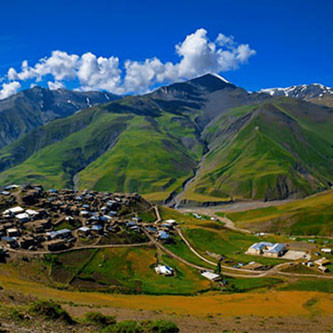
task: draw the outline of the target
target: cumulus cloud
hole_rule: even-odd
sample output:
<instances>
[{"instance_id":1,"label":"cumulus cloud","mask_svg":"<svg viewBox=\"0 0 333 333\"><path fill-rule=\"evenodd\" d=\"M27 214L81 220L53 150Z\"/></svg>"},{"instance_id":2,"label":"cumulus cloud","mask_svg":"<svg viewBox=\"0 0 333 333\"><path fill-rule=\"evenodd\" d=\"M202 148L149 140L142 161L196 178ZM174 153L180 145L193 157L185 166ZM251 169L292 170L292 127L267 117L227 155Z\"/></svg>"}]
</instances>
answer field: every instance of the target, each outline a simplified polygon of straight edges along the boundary
<instances>
[{"instance_id":1,"label":"cumulus cloud","mask_svg":"<svg viewBox=\"0 0 333 333\"><path fill-rule=\"evenodd\" d=\"M28 61L25 60L22 62L21 71L17 72L14 68L10 68L8 72L8 80L19 80L24 81L30 79L36 79L37 82L41 81L44 76L49 75L53 76L55 80L72 79L76 78L76 64L79 58L79 55L70 55L65 52L61 51L53 51L50 57L46 58L42 58L34 67L29 66Z\"/></svg>"},{"instance_id":2,"label":"cumulus cloud","mask_svg":"<svg viewBox=\"0 0 333 333\"><path fill-rule=\"evenodd\" d=\"M2 88L0 91L0 99L4 99L16 93L21 87L21 86L20 82L17 81L13 81L9 83L4 83L2 84Z\"/></svg>"},{"instance_id":3,"label":"cumulus cloud","mask_svg":"<svg viewBox=\"0 0 333 333\"><path fill-rule=\"evenodd\" d=\"M77 76L80 82L82 89L85 90L99 89L114 92L118 89L121 83L121 71L119 67L119 59L115 57L103 58L105 57L97 57L93 54L89 52L82 55L81 59L78 61L77 68Z\"/></svg>"},{"instance_id":4,"label":"cumulus cloud","mask_svg":"<svg viewBox=\"0 0 333 333\"><path fill-rule=\"evenodd\" d=\"M227 36L221 33L214 40L210 40L205 29L201 28L186 36L185 40L175 46L176 53L179 57L179 62L168 62L164 63L156 57L142 61L126 60L122 65L117 57L98 57L90 52L81 55L69 54L63 51L53 51L50 57L41 58L34 66L30 66L27 61L23 61L19 71L13 68L8 69L7 77L12 87L17 87L18 82L31 80L35 83L42 81L45 77L52 78L48 83L49 89L57 89L64 86L65 81L79 82L78 90L104 90L119 94L147 92L158 84L167 83L189 79L211 72L218 73L236 69L242 64L246 63L255 52L248 44L238 44L233 36Z\"/></svg>"}]
</instances>

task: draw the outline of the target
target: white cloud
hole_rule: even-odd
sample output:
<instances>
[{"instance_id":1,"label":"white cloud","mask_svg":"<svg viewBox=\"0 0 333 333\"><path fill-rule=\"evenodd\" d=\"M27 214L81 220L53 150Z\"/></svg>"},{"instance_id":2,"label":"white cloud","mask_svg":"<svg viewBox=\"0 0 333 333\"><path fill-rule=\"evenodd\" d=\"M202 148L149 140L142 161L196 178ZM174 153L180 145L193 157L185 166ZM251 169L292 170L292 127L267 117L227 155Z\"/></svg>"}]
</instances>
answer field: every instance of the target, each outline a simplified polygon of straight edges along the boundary
<instances>
[{"instance_id":1,"label":"white cloud","mask_svg":"<svg viewBox=\"0 0 333 333\"><path fill-rule=\"evenodd\" d=\"M143 61L127 60L123 63L123 71L118 57L98 57L90 52L81 55L71 54L61 51L53 51L50 57L41 58L34 66L30 66L26 60L22 62L21 71L16 71L13 67L8 70L7 79L14 82L30 80L40 82L47 76L54 79L47 82L51 89L64 86L64 81L74 81L79 83L79 90L106 90L117 94L134 93L145 93L158 84L169 83L199 76L210 72L217 73L237 69L239 65L245 63L256 52L247 44L238 44L233 37L220 33L214 41L210 40L205 29L201 28L186 37L184 41L175 46L176 53L180 58L179 62L174 63L170 62L162 63L160 59L156 58L147 59Z\"/></svg>"},{"instance_id":2,"label":"white cloud","mask_svg":"<svg viewBox=\"0 0 333 333\"><path fill-rule=\"evenodd\" d=\"M62 82L58 81L53 82L51 81L48 82L48 87L50 90L54 90L61 89L65 88L65 86Z\"/></svg>"},{"instance_id":3,"label":"white cloud","mask_svg":"<svg viewBox=\"0 0 333 333\"><path fill-rule=\"evenodd\" d=\"M14 94L21 88L21 84L17 81L13 81L9 83L4 83L2 84L2 88L0 91L0 100L3 99L4 99Z\"/></svg>"},{"instance_id":4,"label":"white cloud","mask_svg":"<svg viewBox=\"0 0 333 333\"><path fill-rule=\"evenodd\" d=\"M119 59L115 57L103 58L105 57L97 57L93 54L89 52L82 55L77 65L77 76L80 82L81 86L83 90L89 90L98 89L105 90L113 92L117 90L121 80L121 71L119 68Z\"/></svg>"}]
</instances>

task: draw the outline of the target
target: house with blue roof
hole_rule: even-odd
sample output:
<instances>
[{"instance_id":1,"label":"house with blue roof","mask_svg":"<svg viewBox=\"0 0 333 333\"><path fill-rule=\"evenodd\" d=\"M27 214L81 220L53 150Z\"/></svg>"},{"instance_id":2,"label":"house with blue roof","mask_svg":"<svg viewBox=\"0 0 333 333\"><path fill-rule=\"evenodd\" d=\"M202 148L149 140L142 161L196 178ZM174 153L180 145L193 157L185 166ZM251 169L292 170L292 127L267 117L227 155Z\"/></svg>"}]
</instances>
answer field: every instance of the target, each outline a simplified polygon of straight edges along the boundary
<instances>
[{"instance_id":1,"label":"house with blue roof","mask_svg":"<svg viewBox=\"0 0 333 333\"><path fill-rule=\"evenodd\" d=\"M258 242L260 243L255 243L249 247L249 248L246 253L249 254L258 255L262 255L272 257L278 257L283 255L287 250L287 248L285 244L277 243L274 244L269 242Z\"/></svg>"},{"instance_id":2,"label":"house with blue roof","mask_svg":"<svg viewBox=\"0 0 333 333\"><path fill-rule=\"evenodd\" d=\"M162 230L161 229L158 233L158 238L161 240L168 240L170 237L170 235L166 232Z\"/></svg>"}]
</instances>

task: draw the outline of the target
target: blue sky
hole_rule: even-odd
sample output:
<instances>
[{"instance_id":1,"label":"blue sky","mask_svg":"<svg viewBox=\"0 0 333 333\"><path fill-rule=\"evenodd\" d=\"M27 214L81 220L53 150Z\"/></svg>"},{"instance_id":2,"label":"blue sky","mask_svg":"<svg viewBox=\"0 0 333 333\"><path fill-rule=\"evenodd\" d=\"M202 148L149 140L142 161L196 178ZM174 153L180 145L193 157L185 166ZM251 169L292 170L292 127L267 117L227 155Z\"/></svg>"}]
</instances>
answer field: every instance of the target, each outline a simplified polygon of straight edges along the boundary
<instances>
[{"instance_id":1,"label":"blue sky","mask_svg":"<svg viewBox=\"0 0 333 333\"><path fill-rule=\"evenodd\" d=\"M26 88L34 84L47 86L49 81L52 87L62 86L85 89L106 89L121 93L141 93L154 86L195 76L210 68L221 70L220 74L232 82L249 90L306 83L318 82L333 87L333 22L332 18L333 0L292 0L286 1L256 0L214 1L178 0L160 1L156 0L122 1L47 0L41 1L12 0L4 2L1 6L0 35L0 85L17 82L16 89ZM207 59L203 48L193 55L192 49L204 40L210 48L213 42L215 50ZM66 62L65 73L59 73L63 68L49 69L57 61L69 61L73 69ZM28 60L29 75L23 76L21 66L23 60ZM227 50L231 54L227 64L218 51ZM51 61L37 70L35 67L44 56ZM226 38L233 36L233 41L216 42L220 33ZM181 45L187 36L193 36L191 43ZM10 67L15 69L9 81L7 74ZM51 53L58 50L65 53L66 59L62 53L52 57ZM242 45L247 47L243 54L238 47ZM126 60L130 60L127 64L129 69L125 69ZM177 51L175 45L181 46Z\"/></svg>"}]
</instances>

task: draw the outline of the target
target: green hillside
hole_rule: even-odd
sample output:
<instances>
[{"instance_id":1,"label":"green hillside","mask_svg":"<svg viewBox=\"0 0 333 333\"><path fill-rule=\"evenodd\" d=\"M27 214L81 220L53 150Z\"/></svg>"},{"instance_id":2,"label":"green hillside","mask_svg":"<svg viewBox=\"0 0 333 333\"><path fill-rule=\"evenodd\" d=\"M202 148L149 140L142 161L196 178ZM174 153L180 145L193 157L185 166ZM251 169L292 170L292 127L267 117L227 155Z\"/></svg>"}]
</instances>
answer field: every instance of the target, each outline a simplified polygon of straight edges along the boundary
<instances>
[{"instance_id":1,"label":"green hillside","mask_svg":"<svg viewBox=\"0 0 333 333\"><path fill-rule=\"evenodd\" d=\"M211 201L215 198L252 199L263 199L267 200L282 199L294 196L305 196L329 187L332 181L333 161L333 132L329 129L333 127L332 109L322 108L303 102L282 98L269 103L235 109L225 114L215 123L205 130L204 134L209 143L210 151L205 157L197 177L189 187L183 198L196 201L199 196L203 202L206 195Z\"/></svg>"},{"instance_id":2,"label":"green hillside","mask_svg":"<svg viewBox=\"0 0 333 333\"><path fill-rule=\"evenodd\" d=\"M90 108L63 119L59 119L36 129L0 150L0 185L31 182L40 183L46 187L62 187L87 188L105 191L138 192L155 201L184 202L228 201L232 199L248 199L271 200L305 196L329 188L333 182L333 112L330 108L288 98L271 98L264 94L250 94L242 89L226 83L213 76L207 75L200 78L162 88L150 94L139 96L131 96L102 105Z\"/></svg>"},{"instance_id":3,"label":"green hillside","mask_svg":"<svg viewBox=\"0 0 333 333\"><path fill-rule=\"evenodd\" d=\"M122 97L107 92L91 91L85 92L73 91L62 89L52 90L37 86L30 89L24 90L14 95L0 101L0 148L4 147L36 128L59 118L63 118L69 116L82 109L88 108L92 105L107 103L108 101L120 99Z\"/></svg>"},{"instance_id":4,"label":"green hillside","mask_svg":"<svg viewBox=\"0 0 333 333\"><path fill-rule=\"evenodd\" d=\"M235 222L237 226L259 232L276 232L298 235L324 235L333 236L333 213L332 209L333 197L333 191L331 190L307 198L302 200L298 200L279 206L255 209L243 212L227 213L228 217Z\"/></svg>"},{"instance_id":5,"label":"green hillside","mask_svg":"<svg viewBox=\"0 0 333 333\"><path fill-rule=\"evenodd\" d=\"M158 110L158 115L147 116L145 110L146 102L141 109L132 109L131 106L136 102L129 98L121 102L86 110L67 118L55 121L36 130L12 144L2 150L0 156L0 167L8 169L0 174L0 184L33 182L41 184L49 188L74 187L127 192L139 192L157 200L164 200L172 192L181 189L182 184L192 173L202 154L203 148L197 137L195 124L187 114L179 114L176 109L171 110L177 114Z\"/></svg>"}]
</instances>

